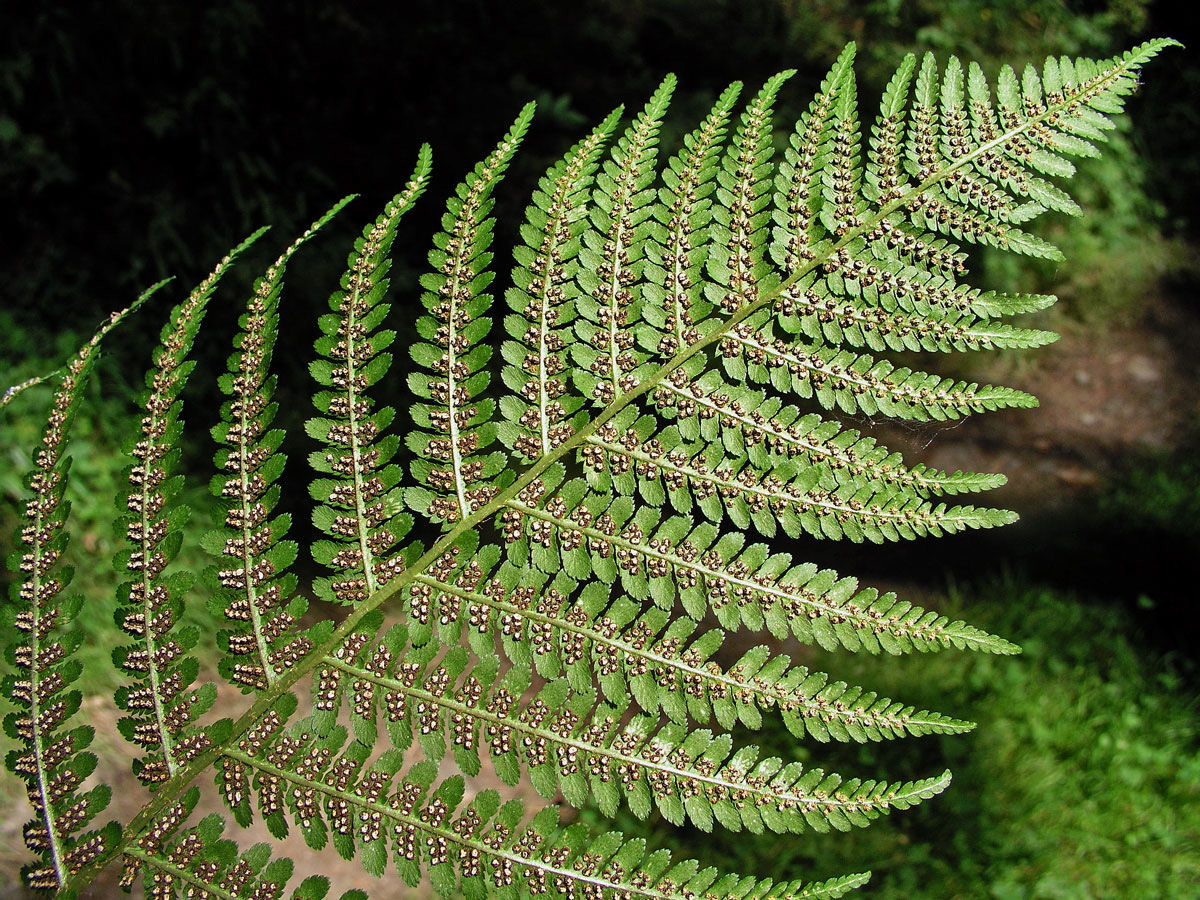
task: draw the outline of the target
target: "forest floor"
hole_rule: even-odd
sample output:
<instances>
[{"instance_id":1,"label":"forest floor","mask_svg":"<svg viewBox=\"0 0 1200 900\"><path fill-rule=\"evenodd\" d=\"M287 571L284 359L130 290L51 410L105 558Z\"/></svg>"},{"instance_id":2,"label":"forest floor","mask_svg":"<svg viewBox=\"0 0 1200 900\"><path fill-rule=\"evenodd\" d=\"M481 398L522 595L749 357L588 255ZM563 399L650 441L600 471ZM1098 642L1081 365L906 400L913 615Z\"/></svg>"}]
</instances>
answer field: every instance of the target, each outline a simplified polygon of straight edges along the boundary
<instances>
[{"instance_id":1,"label":"forest floor","mask_svg":"<svg viewBox=\"0 0 1200 900\"><path fill-rule=\"evenodd\" d=\"M1067 326L1061 341L1038 352L1036 363L1015 355L1001 355L985 370L976 370L972 376L1018 387L1041 398L1040 410L1015 410L974 417L966 421L907 428L886 425L874 433L911 463L919 461L942 469L1005 472L1010 482L983 502L1015 508L1027 521L1063 511L1096 490L1132 456L1175 449L1195 433L1200 405L1200 312L1186 299L1167 295L1149 301L1135 323L1101 329ZM143 791L128 772L127 747L115 732L117 712L106 696L85 699L85 716L97 729L96 749L101 759L97 777L114 786L114 800L103 818L129 819L143 802ZM27 816L22 793L14 777L0 773L0 900L25 898L16 873L25 859L20 830ZM365 888L375 900L431 896L426 885L411 890L396 880L394 889L380 892L380 883L364 872L358 862L322 857L319 870L333 881L330 899L351 888ZM302 862L308 850L295 830L277 851L300 861L299 872L309 869ZM116 888L117 871L111 871L84 896L98 898L125 896ZM467 795L499 784L484 757L484 772L469 781ZM240 694L226 687L217 706L225 711L241 706ZM209 783L200 809L216 811L220 805ZM256 840L271 840L259 825L239 841L244 847ZM533 799L533 787L523 783L514 793Z\"/></svg>"},{"instance_id":2,"label":"forest floor","mask_svg":"<svg viewBox=\"0 0 1200 900\"><path fill-rule=\"evenodd\" d=\"M1071 506L1138 456L1174 451L1200 429L1200 310L1193 297L1165 295L1149 298L1134 322L1108 325L1098 329L1069 322L1060 327L1061 340L1034 353L1001 354L990 365L975 369L972 376L1025 390L1040 399L1037 410L1009 410L909 430L887 423L878 429L882 442L902 452L909 463L922 462L940 469L1004 472L1009 483L987 497L987 502L1014 508L1025 517L1036 517Z\"/></svg>"}]
</instances>

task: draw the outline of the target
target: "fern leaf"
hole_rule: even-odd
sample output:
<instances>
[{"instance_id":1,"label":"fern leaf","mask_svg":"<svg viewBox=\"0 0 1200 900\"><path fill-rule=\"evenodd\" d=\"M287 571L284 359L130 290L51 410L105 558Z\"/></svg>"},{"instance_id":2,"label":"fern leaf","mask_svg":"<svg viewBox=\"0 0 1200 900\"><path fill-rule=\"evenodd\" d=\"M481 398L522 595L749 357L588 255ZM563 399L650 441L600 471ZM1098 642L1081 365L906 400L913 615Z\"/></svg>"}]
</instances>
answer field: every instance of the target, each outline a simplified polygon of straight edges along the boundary
<instances>
[{"instance_id":1,"label":"fern leaf","mask_svg":"<svg viewBox=\"0 0 1200 900\"><path fill-rule=\"evenodd\" d=\"M499 405L507 421L500 426L500 438L522 457L533 461L563 443L573 431L570 420L583 404L570 390L564 348L570 337L564 331L575 316L574 300L578 293L575 277L587 196L602 149L619 121L619 107L542 178L521 230L525 245L514 250L517 264L512 273L514 285L505 295L515 314L504 321L512 340L501 345L506 362L502 377L515 396L505 396Z\"/></svg>"},{"instance_id":2,"label":"fern leaf","mask_svg":"<svg viewBox=\"0 0 1200 900\"><path fill-rule=\"evenodd\" d=\"M277 796L286 796L292 815L310 843L319 848L332 839L344 856L358 855L367 870L379 875L387 868L389 845L396 870L406 883L415 887L423 870L440 896L508 894L520 884L534 895L611 890L625 895L663 900L709 893L719 896L772 888L771 882L718 874L687 860L673 865L664 850L646 856L643 841L626 841L614 831L592 840L580 825L559 829L557 809L544 808L523 828L524 809L518 800L502 804L496 791L482 791L464 808L464 784L458 776L436 783L437 767L431 762L418 763L401 772L399 755L387 755L368 765L365 746L347 740L344 728L319 738L303 722L259 752L231 751L227 757L256 774L265 791L259 802L270 806ZM865 882L865 876L849 876L816 885L774 885L773 897L835 897Z\"/></svg>"},{"instance_id":3,"label":"fern leaf","mask_svg":"<svg viewBox=\"0 0 1200 900\"><path fill-rule=\"evenodd\" d=\"M36 817L23 828L24 843L40 860L24 869L29 886L43 891L60 889L70 875L98 857L113 841L112 828L80 834L107 805L111 791L106 784L80 790L98 762L89 749L94 732L90 726L66 727L81 705L81 693L69 687L77 680L81 667L69 658L84 636L71 628L82 602L78 596L60 597L73 578L73 570L59 564L70 538L65 526L70 506L63 500L72 459L63 455L85 385L100 355L101 338L165 284L161 282L144 292L132 306L114 315L65 366L53 398L51 411L26 486L31 492L16 539L21 547L8 558L9 568L22 576L11 588L13 637L6 649L6 661L14 671L3 679L3 694L18 708L4 717L5 732L19 743L7 756L6 766L24 782Z\"/></svg>"},{"instance_id":4,"label":"fern leaf","mask_svg":"<svg viewBox=\"0 0 1200 900\"><path fill-rule=\"evenodd\" d=\"M1037 405L1036 398L1020 390L998 386L972 384L897 366L888 360L820 344L800 345L775 337L744 322L722 341L720 349L724 370L732 380L771 384L778 390L804 399L813 398L824 408L852 414L882 414L901 419L944 420L960 418L975 412L1008 408L1031 408Z\"/></svg>"},{"instance_id":5,"label":"fern leaf","mask_svg":"<svg viewBox=\"0 0 1200 900\"><path fill-rule=\"evenodd\" d=\"M552 799L560 789L574 806L594 795L605 814L612 815L623 798L640 818L656 807L671 821L681 825L685 817L706 831L717 821L732 829L799 831L808 826L822 830L848 823L863 825L891 807L927 797L944 787L945 777L901 786L872 782L831 799L818 784L842 783L841 776L808 773L796 763L783 768L778 760L757 760L757 749L749 745L735 751L729 738L641 716L618 726L619 709L596 703L592 691L575 692L565 681L552 681L528 698L529 670L516 665L498 678L498 658L488 657L469 669L466 653L459 647L436 662L433 646L399 656L410 639L404 626L396 626L374 647L366 634L354 635L341 653L320 670L317 705L326 715L336 712L350 682L354 730L366 746L373 742L377 710L385 709L389 732L400 750L416 735L429 758L439 761L450 745L457 765L469 775L479 773L478 744L487 745L495 769L506 782L515 783L524 768L541 794ZM316 723L320 734L330 727Z\"/></svg>"},{"instance_id":6,"label":"fern leaf","mask_svg":"<svg viewBox=\"0 0 1200 900\"><path fill-rule=\"evenodd\" d=\"M604 406L636 384L646 355L634 349L634 333L640 318L640 286L644 278L646 237L654 230L654 207L658 134L675 86L674 76L667 76L620 139L609 160L605 161L593 195L590 227L584 234L578 279L582 292L575 305L580 316L575 328L579 341L573 348L573 357L580 369L575 375L578 388L597 405Z\"/></svg>"},{"instance_id":7,"label":"fern leaf","mask_svg":"<svg viewBox=\"0 0 1200 900\"><path fill-rule=\"evenodd\" d=\"M314 581L316 596L329 602L352 604L361 602L403 569L403 559L393 548L411 528L411 517L401 514L397 486L402 472L391 460L398 448L398 440L383 433L395 415L388 406L377 410L367 390L384 376L392 361L387 349L396 332L379 329L391 306L382 300L388 288L389 253L399 221L428 186L432 151L424 145L404 191L394 197L357 242L339 290L328 301L332 312L318 319L322 335L313 346L323 358L313 362L309 372L326 390L315 395L314 404L323 415L307 421L307 433L327 447L310 455L310 465L316 472L336 477L319 478L310 485L310 495L320 504L312 514L315 526L333 539L317 541L311 549L314 560L339 574Z\"/></svg>"},{"instance_id":8,"label":"fern leaf","mask_svg":"<svg viewBox=\"0 0 1200 900\"><path fill-rule=\"evenodd\" d=\"M225 654L220 665L221 674L247 692L268 687L278 679L278 672L292 664L310 648L312 642L295 634L295 623L306 607L303 598L294 598L297 578L287 572L299 552L295 543L283 540L290 523L290 516L270 517L280 491L272 485L282 474L286 459L279 450L284 437L282 429L268 430L277 408L272 401L275 379L268 374L278 328L278 308L286 267L291 256L353 198L340 201L290 246L257 282L241 319L228 374L219 379L222 390L233 398L222 407L222 423L213 428L213 437L222 447L213 462L226 473L213 478L212 489L225 508L225 528L205 536L205 546L214 556L223 557L222 567L205 572L211 593L210 606L235 627L219 635L219 643Z\"/></svg>"},{"instance_id":9,"label":"fern leaf","mask_svg":"<svg viewBox=\"0 0 1200 900\"><path fill-rule=\"evenodd\" d=\"M533 815L485 790L465 805L462 779L437 780L437 762L451 754L461 772L479 772L484 751L507 783L527 775L540 794L698 825L755 831L846 830L938 794L950 775L893 783L844 777L737 748L725 730L778 714L795 735L848 742L968 730L970 723L908 706L754 648L725 668L715 661L724 633L743 627L832 649L897 653L955 648L1012 654L1013 644L749 539L747 531L882 542L1007 523L1011 512L945 503L944 497L995 488L1001 477L919 467L814 409L934 421L1036 402L1026 393L909 370L887 353L1041 345L1052 336L1000 320L1053 303L1052 297L982 293L962 282L967 241L1053 258L1057 251L1020 228L1045 210L1075 211L1059 181L1102 140L1142 64L1170 42L1153 42L1106 63L1056 59L1020 75L1003 69L992 93L977 67L906 59L888 86L864 152L850 46L840 57L775 168L768 124L784 72L751 99L727 142L738 85L728 89L659 176L657 139L675 81L668 77L600 163L616 112L548 172L526 213L505 322L500 417L490 390L492 193L529 125L531 106L450 199L430 260L415 346L410 478L394 463L393 410L376 408L367 393L390 367L386 260L399 220L429 180L426 149L407 188L363 234L321 329L312 375L325 387L307 431L326 448L312 455L316 525L330 537L311 548L315 561L335 571L315 592L350 607L338 624L321 623L293 641L300 601L288 601L286 518L268 520L282 456L253 471L263 483L232 485L232 512L261 509L266 538L226 533L234 564L217 606L251 614L224 642L252 671L248 708L200 733L190 722L212 691L180 693L197 675L186 635L173 626L181 585L162 572L175 548L180 514L165 509L186 352L218 272L178 309L164 335L139 454L130 531L141 552L126 555L143 579L123 620L143 642L117 656L151 680L121 693L128 730L150 750L137 771L158 789L124 832L85 845L88 859L39 877L72 892L118 854L156 890L278 896L287 866L222 840L219 818L188 826L192 782L210 768L238 826L258 815L277 838L295 823L312 849L331 848L377 875L392 867L411 885L427 875L438 893L672 897L722 896L835 897L864 883L864 875L790 886L704 870L615 835L560 827L553 806ZM279 283L290 249L258 284L231 372L254 376L229 405L218 462L279 447L270 431L269 358ZM413 539L405 504L441 529L429 544ZM294 723L301 679L312 678L312 713ZM700 634L697 622L712 614L720 628ZM406 751L415 743L427 759L410 766ZM387 600L403 620L385 630ZM249 577L265 560L274 582ZM302 881L299 896L317 896L319 884Z\"/></svg>"},{"instance_id":10,"label":"fern leaf","mask_svg":"<svg viewBox=\"0 0 1200 900\"><path fill-rule=\"evenodd\" d=\"M805 532L817 537L829 536L878 542L955 531L1008 518L1007 514L964 506L949 507L931 502L903 487L865 481L846 481L831 490L821 485L822 468L780 462L765 476L742 455L726 455L718 445L703 442L687 443L673 427L655 433L656 423L650 416L635 419L636 411L627 409L590 436L584 453L589 483L594 490L628 496L638 494L651 505L661 505L665 496L679 513L690 512L694 503L706 517L717 524L727 519L743 530L752 526L769 538L780 530L793 537ZM833 535L827 517L833 517L841 533Z\"/></svg>"},{"instance_id":11,"label":"fern leaf","mask_svg":"<svg viewBox=\"0 0 1200 900\"><path fill-rule=\"evenodd\" d=\"M647 260L643 315L654 330L643 335L642 344L669 358L681 348L695 342L699 334L696 329L713 307L704 294L704 270L711 240L712 200L728 120L741 89L741 82L735 82L724 91L702 124L685 138L683 149L670 159L663 171L664 186L660 191L654 214L659 226L647 236Z\"/></svg>"},{"instance_id":12,"label":"fern leaf","mask_svg":"<svg viewBox=\"0 0 1200 900\"><path fill-rule=\"evenodd\" d=\"M173 311L162 333L142 404L144 414L131 453L136 463L126 471L130 486L117 503L131 514L118 520L131 546L117 557L117 566L133 578L118 588L117 622L133 642L115 649L113 661L130 679L116 694L117 706L128 714L117 723L123 737L146 752L132 764L136 776L147 785L164 783L209 745L209 737L192 723L215 701L215 688L209 683L196 690L189 689L200 671L198 661L188 653L200 638L197 627L180 625L184 595L192 588L190 572L164 572L181 544L181 529L189 511L186 506L168 504L181 488L183 477L173 475L179 459L182 428L180 393L195 364L186 359L215 288L236 257L266 231L261 229L232 251Z\"/></svg>"}]
</instances>

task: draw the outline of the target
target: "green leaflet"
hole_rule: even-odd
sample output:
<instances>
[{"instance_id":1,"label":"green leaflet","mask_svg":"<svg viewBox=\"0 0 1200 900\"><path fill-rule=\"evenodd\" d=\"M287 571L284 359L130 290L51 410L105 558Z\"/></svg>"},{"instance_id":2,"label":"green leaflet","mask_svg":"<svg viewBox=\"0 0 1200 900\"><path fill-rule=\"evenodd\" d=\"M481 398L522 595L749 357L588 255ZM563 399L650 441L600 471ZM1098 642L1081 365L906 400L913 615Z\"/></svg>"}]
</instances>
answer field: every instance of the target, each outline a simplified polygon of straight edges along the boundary
<instances>
[{"instance_id":1,"label":"green leaflet","mask_svg":"<svg viewBox=\"0 0 1200 900\"><path fill-rule=\"evenodd\" d=\"M313 346L321 356L309 368L315 380L327 389L314 396L315 407L325 415L306 422L307 434L327 447L310 455L310 465L318 473L333 477L315 480L309 492L320 505L313 510L313 524L331 538L317 542L311 549L314 559L337 574L314 581L314 590L323 601L358 604L403 568L402 556L394 547L410 529L411 518L400 513L400 467L391 462L399 443L384 433L394 416L392 408L376 409L368 390L384 376L393 358L386 350L396 332L379 329L391 306L383 300L388 288L389 253L399 221L427 187L431 166L431 150L424 145L405 190L394 197L357 242L339 290L329 298L331 313L318 320L322 335Z\"/></svg>"},{"instance_id":2,"label":"green leaflet","mask_svg":"<svg viewBox=\"0 0 1200 900\"><path fill-rule=\"evenodd\" d=\"M803 668L765 645L726 658L725 633L744 628L851 652L1019 651L1009 642L804 560L811 538L890 542L1006 524L1011 512L946 501L1000 485L1004 476L914 466L841 418L847 415L942 421L1037 402L1025 393L912 370L894 354L1042 346L1055 336L1003 320L1050 305L1054 298L981 292L965 281L968 242L1054 258L1057 251L1023 228L1044 211L1077 212L1063 185L1077 157L1095 155L1143 64L1172 42L1158 40L1108 62L1059 59L987 82L976 65L906 57L889 83L864 145L851 46L843 52L776 162L771 111L791 72L771 78L734 119L740 84L731 86L661 168L658 142L675 79L668 77L618 138L618 109L545 173L524 215L495 360L491 303L494 192L532 122L532 104L453 193L418 285L390 285L389 253L402 217L430 182L430 150L422 148L412 178L356 243L315 345L311 468L317 599L345 609L305 628L288 515L276 514L284 465L270 369L284 269L292 254L343 205L316 222L256 283L230 357L213 487L224 503L225 525L203 541L222 561L206 577L210 604L228 619L217 669L248 694L236 717L196 727L217 690L197 688L196 635L175 625L193 577L166 569L182 541L179 397L204 309L231 256L173 312L155 357L121 521L133 543L115 561L131 573L119 617L132 641L114 657L131 680L118 694L123 732L146 752L134 768L154 791L130 824L79 834L108 801L105 787L80 792L94 765L87 729L63 730L79 706L69 624L77 603L57 598L69 575L54 568L65 542L60 446L95 344L68 371L31 484L18 606L7 729L22 745L8 762L30 785L38 819L25 831L33 885L71 896L117 855L154 897L180 890L233 900L277 899L296 868L261 844L240 850L219 814L195 822L196 779L211 775L239 828L260 818L275 839L297 827L310 848L359 859L367 871L475 899L552 893L607 897L838 897L866 882L859 874L805 886L716 872L610 833L560 825L553 805L527 817L524 805L439 774L440 762L473 777L488 760L507 785L526 778L542 796L717 830L847 830L937 795L950 773L886 782L834 774L737 744L728 731L779 717L797 738L861 742L968 731L972 724ZM400 327L385 327L395 295L406 313L421 296L406 378L385 384ZM401 381L416 398L407 418L375 399ZM297 880L292 897L321 900L328 887L320 877Z\"/></svg>"},{"instance_id":3,"label":"green leaflet","mask_svg":"<svg viewBox=\"0 0 1200 900\"><path fill-rule=\"evenodd\" d=\"M31 494L17 539L22 546L9 556L9 569L22 574L11 586L12 627L4 658L12 670L0 686L18 709L4 716L5 733L19 742L6 761L9 768L25 782L35 816L24 830L26 846L40 858L26 872L31 888L56 891L70 874L111 846L116 836L109 829L79 833L107 806L112 790L105 784L80 792L80 787L96 766L97 757L88 750L94 732L90 726L64 728L82 704L79 690L67 690L80 673L78 664L67 658L85 637L71 627L82 601L78 596L60 597L75 573L58 563L70 537L65 527L70 505L64 499L71 459L62 455L87 382L100 355L99 343L108 332L167 283L163 281L144 292L128 309L115 313L63 369L32 472L24 481Z\"/></svg>"},{"instance_id":4,"label":"green leaflet","mask_svg":"<svg viewBox=\"0 0 1200 900\"><path fill-rule=\"evenodd\" d=\"M296 661L312 644L296 634L295 623L307 608L303 597L295 597L297 578L286 571L297 558L297 545L282 540L290 523L290 516L269 517L280 491L272 486L284 472L285 456L279 451L285 435L281 429L268 430L278 407L272 400L276 380L268 374L276 337L283 279L289 258L354 198L341 200L294 242L256 282L234 342L235 350L228 362L229 373L218 380L223 391L233 399L222 405L222 422L213 428L213 439L221 446L213 463L226 474L213 478L212 492L225 502L224 528L205 536L206 547L212 555L222 557L221 566L205 572L211 591L210 603L233 627L217 636L223 654L219 667L222 675L246 691L265 688L278 679L278 672Z\"/></svg>"},{"instance_id":5,"label":"green leaflet","mask_svg":"<svg viewBox=\"0 0 1200 900\"><path fill-rule=\"evenodd\" d=\"M561 444L573 430L570 423L584 402L571 391L565 347L570 338L569 326L575 316L574 299L579 295L575 275L579 268L580 237L588 225L584 217L588 193L602 149L619 122L619 108L578 144L540 180L521 232L524 245L513 251L517 264L512 273L514 286L506 292L506 299L516 315L505 317L504 324L511 339L502 344L504 384L513 392L502 399L501 411L506 420L498 425L501 441L527 460L534 460ZM430 357L441 356L429 345L423 345L433 351Z\"/></svg>"},{"instance_id":6,"label":"green leaflet","mask_svg":"<svg viewBox=\"0 0 1200 900\"><path fill-rule=\"evenodd\" d=\"M675 76L667 76L622 137L597 176L590 213L590 228L584 232L577 278L581 291L575 305L579 315L575 329L578 340L572 345L576 388L595 405L605 406L639 381L639 374L646 362L646 355L635 348L635 329L642 316L638 295L645 278L647 238L658 228L653 217L658 146L658 134L675 86Z\"/></svg>"},{"instance_id":7,"label":"green leaflet","mask_svg":"<svg viewBox=\"0 0 1200 900\"><path fill-rule=\"evenodd\" d=\"M496 479L505 468L505 454L483 452L495 441L494 400L479 398L491 380L487 367L492 347L481 343L492 325L485 315L493 299L483 292L492 280L490 247L493 227L491 194L520 144L532 118L535 106L528 104L495 150L459 185L443 219L445 231L435 236L429 260L435 271L421 278L423 304L430 314L417 321L418 333L429 342L416 345L413 360L433 371L432 377L416 371L409 375L410 390L424 401L413 408L414 421L420 430L411 433L408 446L421 457L412 467L413 478L431 488L431 492L409 494L410 505L434 521L454 524L487 504L497 491Z\"/></svg>"},{"instance_id":8,"label":"green leaflet","mask_svg":"<svg viewBox=\"0 0 1200 900\"><path fill-rule=\"evenodd\" d=\"M117 506L130 512L116 521L126 534L130 548L117 554L116 567L132 579L118 588L117 623L133 641L113 650L113 662L129 679L116 693L116 703L127 715L118 721L118 731L146 754L133 761L134 774L146 785L166 782L209 745L210 737L194 723L215 701L215 689L210 683L191 690L200 666L190 652L199 638L195 627L179 626L185 594L192 588L193 576L186 572L164 573L180 546L182 525L190 510L172 503L184 480L173 473L179 461L182 429L180 394L194 366L187 358L217 284L236 258L267 230L261 228L226 256L214 271L173 309L160 337L141 403L144 414L128 450L135 463L125 471L131 488L117 498Z\"/></svg>"}]
</instances>

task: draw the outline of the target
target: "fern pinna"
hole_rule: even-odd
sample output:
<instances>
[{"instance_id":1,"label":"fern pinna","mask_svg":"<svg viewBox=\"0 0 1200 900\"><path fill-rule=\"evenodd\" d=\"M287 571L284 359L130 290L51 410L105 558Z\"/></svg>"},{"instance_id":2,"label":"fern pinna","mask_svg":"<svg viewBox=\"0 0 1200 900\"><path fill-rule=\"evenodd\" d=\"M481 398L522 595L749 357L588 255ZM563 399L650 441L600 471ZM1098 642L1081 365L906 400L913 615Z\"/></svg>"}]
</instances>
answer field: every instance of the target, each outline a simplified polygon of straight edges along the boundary
<instances>
[{"instance_id":1,"label":"fern pinna","mask_svg":"<svg viewBox=\"0 0 1200 900\"><path fill-rule=\"evenodd\" d=\"M450 895L684 898L840 896L866 882L866 874L801 885L722 873L559 819L557 799L712 829L789 832L850 828L939 794L949 773L893 783L835 774L736 747L729 730L778 715L797 738L863 742L971 729L971 724L840 682L760 645L734 659L721 645L739 627L849 651L1017 650L1006 641L785 553L802 536L880 543L1005 524L1012 514L947 500L1001 485L1003 476L912 467L869 436L839 423L838 413L939 420L1036 402L1025 393L913 371L888 354L1040 346L1055 336L1000 320L1053 303L1050 297L983 292L962 281L968 243L1054 258L1058 251L1021 227L1044 211L1079 212L1057 181L1074 172L1069 157L1095 155L1142 66L1171 41L1151 42L1108 62L1050 58L1041 71L1002 69L993 92L978 66L905 59L870 125L862 124L849 46L777 155L772 109L791 72L774 77L736 113L741 86L733 84L664 164L658 140L675 81L668 77L622 132L618 108L541 178L519 231L498 359L493 359L493 193L532 121L532 104L451 196L428 258L407 386L416 399L406 425L376 399L393 360L390 307L389 256L402 217L428 186L431 156L424 147L408 185L361 234L320 326L310 371L319 388L307 432L312 442L315 597L347 610L315 625L292 567L300 553L277 506L284 463L270 370L288 258L346 202L315 223L254 285L221 387L229 398L213 431L222 524L203 541L216 560L200 581L169 566L181 543L180 395L205 306L236 251L175 309L163 331L130 455L118 623L129 639L113 656L127 683L116 695L136 774L150 792L135 819L86 831L106 807L108 788L84 786L96 763L78 716L76 602L60 596L71 575L57 564L67 540L64 440L103 331L66 367L34 468L13 589L8 766L26 782L35 816L24 829L32 888L73 896L111 862L155 897L280 898L296 867L259 844L242 851L218 812L195 821L200 782L212 776L238 827L260 818L276 837L298 827L308 843ZM226 621L214 673L248 696L237 719L216 718L209 666L180 613L201 599ZM467 777L489 765L508 786L524 778L551 804L536 812L490 788L467 800L464 778L439 774L447 754ZM318 875L298 880L291 897L322 898L329 883Z\"/></svg>"}]
</instances>

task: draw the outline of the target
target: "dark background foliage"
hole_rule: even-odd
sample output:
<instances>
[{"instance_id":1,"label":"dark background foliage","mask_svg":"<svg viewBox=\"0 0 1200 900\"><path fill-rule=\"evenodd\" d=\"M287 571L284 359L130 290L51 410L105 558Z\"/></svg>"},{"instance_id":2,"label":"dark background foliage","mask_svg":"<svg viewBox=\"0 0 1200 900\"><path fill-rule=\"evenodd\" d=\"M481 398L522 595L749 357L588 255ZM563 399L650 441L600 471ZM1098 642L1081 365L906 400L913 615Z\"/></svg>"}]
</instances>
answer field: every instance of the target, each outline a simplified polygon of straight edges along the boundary
<instances>
[{"instance_id":1,"label":"dark background foliage","mask_svg":"<svg viewBox=\"0 0 1200 900\"><path fill-rule=\"evenodd\" d=\"M351 192L363 196L292 265L277 361L284 425L298 425L309 413L307 368L317 315L355 233L402 185L422 141L433 144L435 178L429 194L404 224L396 253L396 328L411 327L415 282L445 197L532 96L540 103L534 126L498 198L498 271L529 191L544 168L617 103L638 107L668 70L681 83L662 140L669 147L699 120L726 83L741 78L751 89L782 68L799 70L780 103L780 123L793 122L845 41L858 41L860 93L866 111L904 52L958 53L994 71L1001 62L1038 61L1048 53L1108 56L1148 36L1197 42L1187 4L1148 0L440 0L364 4L301 0L150 3L143 0L46 0L0 5L0 387L55 367L100 319L160 277L177 276L176 297L205 275L230 246L263 223L273 227L213 305L206 334L197 344L202 373L222 370L232 321L252 274L336 199ZM961 777L950 798L849 841L790 843L782 850L736 839L723 846L684 832L685 851L745 869L775 858L788 877L810 877L872 864L883 872L881 895L1026 897L1187 896L1200 872L1200 820L1171 818L1197 802L1183 782L1194 779L1196 669L1189 664L1197 631L1180 625L1193 598L1175 584L1200 551L1195 429L1132 455L1116 447L1089 488L1050 515L1022 509L1027 521L997 534L878 550L820 547L821 561L858 573L944 592L948 575L969 586L954 596L966 614L1027 644L1024 660L887 664L839 673L994 726L981 738L918 742L915 749L847 749L838 765L896 774L950 764ZM1050 324L1085 344L1121 329L1144 328L1144 301L1169 305L1173 346L1200 330L1195 304L1200 193L1200 57L1175 50L1155 63L1106 164L1083 166L1075 188L1090 216L1077 223L1046 222L1046 234L1064 244L1070 262L1055 268L978 253L972 264L983 280L1060 293L1064 310ZM163 299L116 332L78 431L75 495L77 566L112 556L111 501L121 464L115 454L168 301ZM197 477L189 495L202 529L217 395L211 378L198 376L188 390L186 465ZM15 501L43 395L35 391L0 416L0 491ZM109 629L112 588L104 583L84 611L87 628ZM285 496L300 513L305 495L301 440L294 445ZM1196 422L1195 386L1167 380L1161 387ZM783 734L758 736L781 753L805 752ZM1121 820L1149 820L1159 826L1122 831ZM666 840L653 822L641 827L652 842ZM0 507L0 528L11 533L11 513ZM1200 341L1181 352L1200 359ZM1052 698L1026 711L1031 696Z\"/></svg>"},{"instance_id":2,"label":"dark background foliage","mask_svg":"<svg viewBox=\"0 0 1200 900\"><path fill-rule=\"evenodd\" d=\"M1185 21L1168 5L1138 1L940 0L599 0L580 3L419 0L385 4L228 0L197 4L157 4L128 0L6 4L0 18L0 291L22 326L59 330L64 320L100 316L140 287L169 274L193 282L240 235L265 222L288 235L342 194L361 193L360 219L396 191L420 141L434 143L438 187L451 187L531 96L540 100L540 114L514 179L523 188L585 128L619 103L637 104L669 70L681 80L672 124L684 131L725 84L737 77L752 85L785 67L798 68L797 85L814 85L846 40L858 40L863 96L875 94L906 50L956 52L988 64L1060 53L1104 55L1145 36L1168 33L1187 41ZM1195 97L1200 72L1191 54L1175 54L1161 65L1138 105L1136 144L1150 159L1148 191L1168 208L1171 228L1191 230L1197 198ZM791 90L780 121L793 120L808 94ZM425 203L426 219L437 214L436 203ZM523 192L505 191L511 205Z\"/></svg>"}]
</instances>

